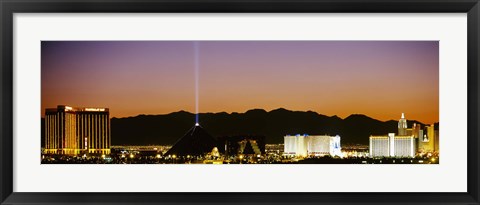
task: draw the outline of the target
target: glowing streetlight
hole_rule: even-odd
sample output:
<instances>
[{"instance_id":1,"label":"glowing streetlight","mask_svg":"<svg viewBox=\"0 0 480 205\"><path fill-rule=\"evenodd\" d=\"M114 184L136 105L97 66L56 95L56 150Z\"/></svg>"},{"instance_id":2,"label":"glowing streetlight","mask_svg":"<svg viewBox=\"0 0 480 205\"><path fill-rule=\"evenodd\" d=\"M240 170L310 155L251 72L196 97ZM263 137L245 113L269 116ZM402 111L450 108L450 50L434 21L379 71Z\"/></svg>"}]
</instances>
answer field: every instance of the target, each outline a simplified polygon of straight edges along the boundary
<instances>
[{"instance_id":1,"label":"glowing streetlight","mask_svg":"<svg viewBox=\"0 0 480 205\"><path fill-rule=\"evenodd\" d=\"M176 155L172 155L173 163L175 163Z\"/></svg>"}]
</instances>

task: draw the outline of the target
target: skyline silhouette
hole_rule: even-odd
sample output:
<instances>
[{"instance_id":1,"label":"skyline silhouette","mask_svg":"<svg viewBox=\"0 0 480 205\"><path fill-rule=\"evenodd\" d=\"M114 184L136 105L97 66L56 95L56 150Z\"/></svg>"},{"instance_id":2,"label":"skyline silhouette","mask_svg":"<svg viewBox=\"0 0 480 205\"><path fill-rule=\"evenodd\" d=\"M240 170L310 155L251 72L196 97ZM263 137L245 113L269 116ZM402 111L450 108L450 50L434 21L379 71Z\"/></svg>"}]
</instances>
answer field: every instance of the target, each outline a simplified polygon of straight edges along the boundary
<instances>
[{"instance_id":1,"label":"skyline silhouette","mask_svg":"<svg viewBox=\"0 0 480 205\"><path fill-rule=\"evenodd\" d=\"M311 111L304 112L288 110L283 108L279 108L269 111L258 109L252 109L246 112L238 113L200 113L200 126L211 132L212 136L252 135L253 134L266 136L267 143L281 143L285 135L306 134L314 135L319 134L341 135L343 143L350 144L367 144L369 135L378 135L397 131L398 120L401 116L400 112L395 120L382 121L363 114L352 114L345 118L341 118L337 116L328 116ZM178 111L167 114L155 115L148 115L142 114L131 117L111 118L112 130L112 143L115 145L139 145L162 144L172 144L185 134L185 132L193 127L195 123L195 114L190 112L182 111ZM408 113L405 113L409 129L415 123L425 126L426 124L415 119L409 118ZM437 130L438 128L438 123L434 123Z\"/></svg>"}]
</instances>

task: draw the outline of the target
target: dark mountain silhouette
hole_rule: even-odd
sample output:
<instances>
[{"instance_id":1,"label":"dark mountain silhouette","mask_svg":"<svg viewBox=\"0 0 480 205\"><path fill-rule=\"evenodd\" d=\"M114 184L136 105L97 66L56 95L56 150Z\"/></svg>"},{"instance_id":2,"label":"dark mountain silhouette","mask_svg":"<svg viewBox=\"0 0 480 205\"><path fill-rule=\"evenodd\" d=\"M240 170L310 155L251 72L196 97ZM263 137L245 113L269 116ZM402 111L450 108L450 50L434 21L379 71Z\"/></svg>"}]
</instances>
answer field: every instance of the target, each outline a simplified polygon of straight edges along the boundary
<instances>
[{"instance_id":1,"label":"dark mountain silhouette","mask_svg":"<svg viewBox=\"0 0 480 205\"><path fill-rule=\"evenodd\" d=\"M334 116L325 116L312 111L292 111L281 108L268 112L261 109L253 109L241 114L235 112L230 114L225 112L215 113L201 113L199 117L201 126L214 137L240 135L261 135L266 136L266 143L283 143L283 137L288 134L292 135L296 134L323 135L341 135L342 144L368 144L368 137L371 135L382 135L392 132L397 133L397 126L398 121L393 120L385 121L380 121L361 114L353 114L344 119ZM172 145L183 136L195 123L195 115L191 113L182 111L172 113L163 115L141 115L133 117L121 118L112 118L111 123L112 145L137 145L168 144ZM424 124L407 118L409 128L414 123L418 123L424 126Z\"/></svg>"}]
</instances>

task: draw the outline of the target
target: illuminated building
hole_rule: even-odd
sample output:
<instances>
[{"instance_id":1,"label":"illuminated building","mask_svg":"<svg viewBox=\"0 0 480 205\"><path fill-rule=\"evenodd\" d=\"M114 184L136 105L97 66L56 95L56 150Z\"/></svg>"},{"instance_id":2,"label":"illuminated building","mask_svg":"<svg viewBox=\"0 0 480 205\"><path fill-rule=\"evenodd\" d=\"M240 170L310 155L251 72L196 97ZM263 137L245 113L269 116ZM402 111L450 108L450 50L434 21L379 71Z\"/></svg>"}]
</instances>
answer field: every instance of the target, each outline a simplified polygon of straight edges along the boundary
<instances>
[{"instance_id":1,"label":"illuminated building","mask_svg":"<svg viewBox=\"0 0 480 205\"><path fill-rule=\"evenodd\" d=\"M323 156L327 155L334 156L341 156L340 136L316 135L308 136L310 135L298 135L292 136L288 135L284 137L284 155L291 156L301 157L312 156Z\"/></svg>"},{"instance_id":2,"label":"illuminated building","mask_svg":"<svg viewBox=\"0 0 480 205\"><path fill-rule=\"evenodd\" d=\"M369 141L369 152L371 157L414 157L416 153L417 146L415 142L415 136L418 135L413 133L420 128L416 124L410 129L407 128L407 122L404 116L403 112L398 124L398 131L399 135L397 136L393 133L388 133L388 135L376 136L370 136Z\"/></svg>"},{"instance_id":3,"label":"illuminated building","mask_svg":"<svg viewBox=\"0 0 480 205\"><path fill-rule=\"evenodd\" d=\"M421 137L423 134L423 130L421 129L421 125L416 123L414 123L412 129L411 127L412 131L412 136L413 134L415 138L418 139L420 135Z\"/></svg>"},{"instance_id":4,"label":"illuminated building","mask_svg":"<svg viewBox=\"0 0 480 205\"><path fill-rule=\"evenodd\" d=\"M370 147L369 149L371 157L414 157L416 153L439 153L438 130L435 130L435 125L428 125L423 129L421 129L421 125L416 123L413 124L412 128L407 128L407 121L405 117L403 112L398 123L398 137L393 133L389 133L388 135L380 136L370 136Z\"/></svg>"},{"instance_id":5,"label":"illuminated building","mask_svg":"<svg viewBox=\"0 0 480 205\"><path fill-rule=\"evenodd\" d=\"M413 135L414 130L412 129L414 128L407 128L405 132L406 134L404 135Z\"/></svg>"},{"instance_id":6,"label":"illuminated building","mask_svg":"<svg viewBox=\"0 0 480 205\"><path fill-rule=\"evenodd\" d=\"M46 109L45 114L45 153L50 154L72 155L87 154L94 154L103 155L110 154L110 148L111 144L109 110L108 108L75 108L67 106L57 106L57 108Z\"/></svg>"},{"instance_id":7,"label":"illuminated building","mask_svg":"<svg viewBox=\"0 0 480 205\"><path fill-rule=\"evenodd\" d=\"M414 157L416 152L415 139L413 135L407 136L395 136L395 133L390 133L385 136L370 136L369 152L371 157Z\"/></svg>"},{"instance_id":8,"label":"illuminated building","mask_svg":"<svg viewBox=\"0 0 480 205\"><path fill-rule=\"evenodd\" d=\"M369 146L367 145L350 145L348 146L342 146L342 156L347 158L352 157L368 157L369 155Z\"/></svg>"},{"instance_id":9,"label":"illuminated building","mask_svg":"<svg viewBox=\"0 0 480 205\"><path fill-rule=\"evenodd\" d=\"M307 156L307 144L305 141L305 137L308 135L298 135L292 136L288 135L284 137L284 154L290 156L303 156L303 157Z\"/></svg>"},{"instance_id":10,"label":"illuminated building","mask_svg":"<svg viewBox=\"0 0 480 205\"><path fill-rule=\"evenodd\" d=\"M432 125L426 125L424 131L425 131L423 135L419 137L418 144L418 151L421 153L432 153L437 151L436 146L438 147L438 133L437 135L435 134L436 132L434 128L434 127L433 123Z\"/></svg>"},{"instance_id":11,"label":"illuminated building","mask_svg":"<svg viewBox=\"0 0 480 205\"><path fill-rule=\"evenodd\" d=\"M402 113L401 118L398 123L398 135L403 135L401 136L407 135L407 120L405 118L404 113Z\"/></svg>"},{"instance_id":12,"label":"illuminated building","mask_svg":"<svg viewBox=\"0 0 480 205\"><path fill-rule=\"evenodd\" d=\"M218 140L220 144L224 145L225 153L228 156L235 156L241 154L246 155L250 154L255 155L261 155L265 154L265 136L242 135L237 136L228 136L220 137Z\"/></svg>"},{"instance_id":13,"label":"illuminated building","mask_svg":"<svg viewBox=\"0 0 480 205\"><path fill-rule=\"evenodd\" d=\"M284 153L284 144L266 144L265 147L265 152L268 154L277 154L277 155L281 153Z\"/></svg>"},{"instance_id":14,"label":"illuminated building","mask_svg":"<svg viewBox=\"0 0 480 205\"><path fill-rule=\"evenodd\" d=\"M371 157L385 157L390 156L390 141L389 136L370 136L369 143L369 152Z\"/></svg>"}]
</instances>

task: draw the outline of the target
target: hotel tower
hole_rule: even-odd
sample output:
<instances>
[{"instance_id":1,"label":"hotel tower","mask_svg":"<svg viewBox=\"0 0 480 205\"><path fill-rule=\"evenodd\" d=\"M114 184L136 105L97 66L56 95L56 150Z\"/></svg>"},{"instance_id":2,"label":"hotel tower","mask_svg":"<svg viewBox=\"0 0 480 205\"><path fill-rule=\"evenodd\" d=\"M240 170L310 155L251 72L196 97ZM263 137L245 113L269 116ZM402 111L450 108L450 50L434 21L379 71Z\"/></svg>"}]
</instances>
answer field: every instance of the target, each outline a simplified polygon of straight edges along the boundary
<instances>
[{"instance_id":1,"label":"hotel tower","mask_svg":"<svg viewBox=\"0 0 480 205\"><path fill-rule=\"evenodd\" d=\"M401 115L401 118L398 123L398 135L404 136L407 135L407 120L406 120L403 112Z\"/></svg>"},{"instance_id":2,"label":"hotel tower","mask_svg":"<svg viewBox=\"0 0 480 205\"><path fill-rule=\"evenodd\" d=\"M417 147L415 143L415 136L412 132L413 129L407 128L407 121L405 117L403 112L398 123L398 135L395 135L395 133L388 133L387 135L373 136L373 135L369 137L369 152L371 157L415 157L416 149Z\"/></svg>"},{"instance_id":3,"label":"hotel tower","mask_svg":"<svg viewBox=\"0 0 480 205\"><path fill-rule=\"evenodd\" d=\"M110 144L111 146L109 108L75 108L61 105L56 108L46 109L45 112L45 145L44 154L76 155L85 154L98 155L110 154Z\"/></svg>"}]
</instances>

